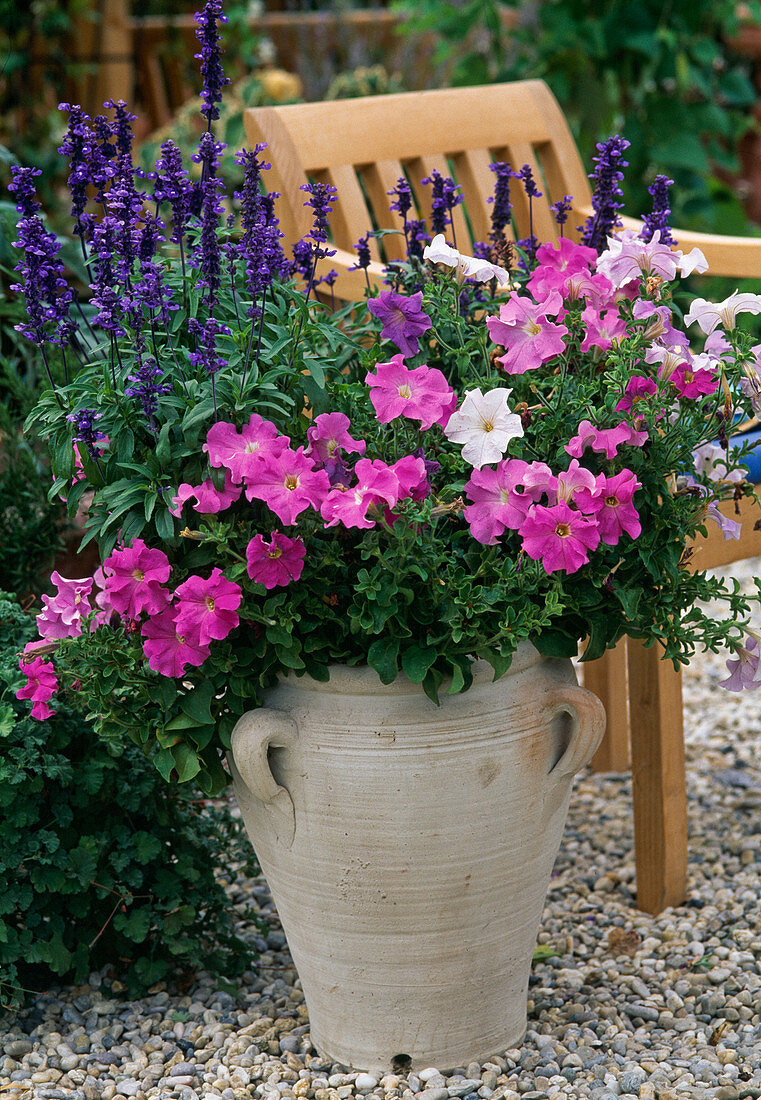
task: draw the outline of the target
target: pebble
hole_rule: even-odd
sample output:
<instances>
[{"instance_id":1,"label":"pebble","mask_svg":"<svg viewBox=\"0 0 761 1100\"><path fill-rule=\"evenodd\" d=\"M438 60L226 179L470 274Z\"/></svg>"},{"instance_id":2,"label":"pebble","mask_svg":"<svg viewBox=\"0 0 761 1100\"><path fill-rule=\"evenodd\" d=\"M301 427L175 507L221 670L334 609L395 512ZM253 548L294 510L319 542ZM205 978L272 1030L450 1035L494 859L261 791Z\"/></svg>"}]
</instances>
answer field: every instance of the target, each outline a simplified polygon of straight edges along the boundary
<instances>
[{"instance_id":1,"label":"pebble","mask_svg":"<svg viewBox=\"0 0 761 1100\"><path fill-rule=\"evenodd\" d=\"M251 904L268 934L246 924L243 931L262 953L260 968L236 979L237 996L219 989L219 979L200 971L182 991L163 981L135 1002L105 968L78 986L61 987L31 998L22 1014L0 1018L0 1100L286 1100L604 1100L761 1100L761 817L761 767L758 762L757 701L752 694L732 695L716 686L726 673L721 655L704 654L683 674L690 848L687 903L653 917L636 910L630 775L582 775L576 780L569 817L540 925L539 944L554 954L533 964L528 991L528 1030L521 1042L482 1061L376 1073L335 1063L312 1049L304 998L264 879L224 873L232 909L243 912ZM724 571L747 588L761 571L758 559Z\"/></svg>"}]
</instances>

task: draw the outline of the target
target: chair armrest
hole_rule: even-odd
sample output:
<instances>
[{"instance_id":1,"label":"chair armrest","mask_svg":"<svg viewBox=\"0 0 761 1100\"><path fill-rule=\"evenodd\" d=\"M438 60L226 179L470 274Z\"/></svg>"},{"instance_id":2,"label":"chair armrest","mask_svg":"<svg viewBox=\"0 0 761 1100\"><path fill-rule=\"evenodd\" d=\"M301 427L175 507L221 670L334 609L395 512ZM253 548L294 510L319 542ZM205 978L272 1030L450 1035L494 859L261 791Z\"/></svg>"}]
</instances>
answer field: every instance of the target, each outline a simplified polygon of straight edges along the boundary
<instances>
[{"instance_id":1,"label":"chair armrest","mask_svg":"<svg viewBox=\"0 0 761 1100\"><path fill-rule=\"evenodd\" d=\"M364 298L367 288L367 283L364 271L356 267L358 258L355 254L342 249L337 249L334 255L318 261L316 277L326 276L332 268L339 274L333 288L336 298L345 301L360 301ZM385 272L384 266L376 261L371 261L367 272L371 287L381 289ZM356 270L349 270L352 266Z\"/></svg>"},{"instance_id":2,"label":"chair armrest","mask_svg":"<svg viewBox=\"0 0 761 1100\"><path fill-rule=\"evenodd\" d=\"M693 247L699 248L705 256L709 266L708 274L726 276L738 279L743 278L758 278L761 273L761 237L742 237L704 233L673 228L672 232L680 249L687 254ZM640 220L622 217L624 227L639 234L643 224ZM574 211L585 218L595 213L591 207L581 207Z\"/></svg>"}]
</instances>

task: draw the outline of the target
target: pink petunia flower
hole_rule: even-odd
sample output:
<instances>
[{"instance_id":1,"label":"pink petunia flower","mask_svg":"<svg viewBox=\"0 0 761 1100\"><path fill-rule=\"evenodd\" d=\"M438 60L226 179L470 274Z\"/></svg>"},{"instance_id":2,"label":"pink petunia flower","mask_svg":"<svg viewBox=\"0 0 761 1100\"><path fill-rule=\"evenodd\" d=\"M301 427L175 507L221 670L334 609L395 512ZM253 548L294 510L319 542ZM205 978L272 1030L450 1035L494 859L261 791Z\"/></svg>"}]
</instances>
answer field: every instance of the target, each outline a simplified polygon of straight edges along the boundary
<instances>
[{"instance_id":1,"label":"pink petunia flower","mask_svg":"<svg viewBox=\"0 0 761 1100\"><path fill-rule=\"evenodd\" d=\"M369 298L367 302L368 311L382 323L381 336L396 344L403 356L415 356L420 348L420 337L432 327L431 319L422 309L422 290L408 296L384 289L376 298Z\"/></svg>"},{"instance_id":2,"label":"pink petunia flower","mask_svg":"<svg viewBox=\"0 0 761 1100\"><path fill-rule=\"evenodd\" d=\"M527 285L536 301L545 298L553 291L560 292L563 297L568 297L564 290L568 276L579 273L590 274L590 267L597 261L597 254L595 250L586 246L578 244L563 236L556 243L546 242L539 247L536 255L537 265L532 272Z\"/></svg>"},{"instance_id":3,"label":"pink petunia flower","mask_svg":"<svg viewBox=\"0 0 761 1100\"><path fill-rule=\"evenodd\" d=\"M118 614L135 619L143 612L154 616L169 604L170 594L162 585L168 580L171 570L168 558L162 550L149 548L142 539L134 539L131 547L115 548L103 563L104 589L111 606Z\"/></svg>"},{"instance_id":4,"label":"pink petunia flower","mask_svg":"<svg viewBox=\"0 0 761 1100\"><path fill-rule=\"evenodd\" d=\"M376 373L368 372L364 381L371 387L371 400L380 423L388 423L400 416L421 421L421 430L427 430L440 421L447 410L451 410L453 391L440 371L424 364L414 369L407 368L404 364L402 354L397 354L389 362L376 364Z\"/></svg>"},{"instance_id":5,"label":"pink petunia flower","mask_svg":"<svg viewBox=\"0 0 761 1100\"><path fill-rule=\"evenodd\" d=\"M369 528L375 526L375 520L368 518L367 512L371 506L385 504L392 508L400 498L400 486L399 479L392 469L380 460L359 459L355 467L356 483L349 488L337 487L332 490L323 502L321 510L326 527L336 526L339 522L348 528Z\"/></svg>"},{"instance_id":6,"label":"pink petunia flower","mask_svg":"<svg viewBox=\"0 0 761 1100\"><path fill-rule=\"evenodd\" d=\"M187 638L191 644L208 645L211 641L224 639L239 623L238 609L242 598L242 591L239 585L228 580L216 566L208 578L193 575L176 588L175 594L176 600L176 631Z\"/></svg>"},{"instance_id":7,"label":"pink petunia flower","mask_svg":"<svg viewBox=\"0 0 761 1100\"><path fill-rule=\"evenodd\" d=\"M354 439L349 433L350 421L348 416L339 412L321 414L315 417L313 424L307 430L308 445L305 454L323 464L339 450L348 453L364 454L366 449L366 441Z\"/></svg>"},{"instance_id":8,"label":"pink petunia flower","mask_svg":"<svg viewBox=\"0 0 761 1100\"><path fill-rule=\"evenodd\" d=\"M27 679L27 683L15 693L18 700L30 700L33 704L30 716L38 720L44 720L56 712L47 705L49 701L58 689L58 682L54 667L51 663L46 661L41 657L37 657L30 661L22 657L19 661L19 667Z\"/></svg>"},{"instance_id":9,"label":"pink petunia flower","mask_svg":"<svg viewBox=\"0 0 761 1100\"><path fill-rule=\"evenodd\" d=\"M621 421L617 426L607 429L598 429L588 420L583 420L579 425L577 433L564 448L568 454L579 459L588 447L597 452L603 453L608 460L616 456L619 446L626 444L637 446L642 446L650 436L646 430L637 431L625 421Z\"/></svg>"},{"instance_id":10,"label":"pink petunia flower","mask_svg":"<svg viewBox=\"0 0 761 1100\"><path fill-rule=\"evenodd\" d=\"M285 524L292 524L302 512L310 506L318 510L330 489L330 478L324 470L315 468L313 459L305 455L304 448L300 447L296 452L289 448L278 453L268 452L260 457L245 481L246 496L249 500L260 499Z\"/></svg>"},{"instance_id":11,"label":"pink petunia flower","mask_svg":"<svg viewBox=\"0 0 761 1100\"><path fill-rule=\"evenodd\" d=\"M548 315L556 316L562 306L562 299L559 293L553 291L539 304L529 297L511 291L510 300L500 308L499 316L487 318L487 327L493 342L507 349L506 354L497 360L508 374L522 374L529 370L536 369L565 350L563 338L568 332L567 326L548 321Z\"/></svg>"},{"instance_id":12,"label":"pink petunia flower","mask_svg":"<svg viewBox=\"0 0 761 1100\"><path fill-rule=\"evenodd\" d=\"M428 479L428 473L425 460L417 455L407 455L398 460L389 467L396 477L399 483L398 500L410 498L420 501L426 498L431 491ZM433 464L438 468L439 463Z\"/></svg>"},{"instance_id":13,"label":"pink petunia flower","mask_svg":"<svg viewBox=\"0 0 761 1100\"><path fill-rule=\"evenodd\" d=\"M142 624L143 650L151 669L167 677L180 677L187 666L201 666L210 654L209 646L195 642L181 634L177 628L177 608L168 607L160 613L153 616Z\"/></svg>"},{"instance_id":14,"label":"pink petunia flower","mask_svg":"<svg viewBox=\"0 0 761 1100\"><path fill-rule=\"evenodd\" d=\"M608 309L601 313L596 310L592 305L588 305L583 311L581 317L586 326L586 332L581 347L581 351L586 352L595 347L603 350L607 350L626 333L626 324L617 309Z\"/></svg>"},{"instance_id":15,"label":"pink petunia flower","mask_svg":"<svg viewBox=\"0 0 761 1100\"><path fill-rule=\"evenodd\" d=\"M638 298L634 303L632 309L633 318L637 320L643 320L651 318L651 322L645 330L644 335L647 341L657 340L662 344L669 347L681 346L686 352L689 347L689 340L685 333L673 325L673 314L667 305L658 305L650 300ZM646 356L646 361L651 362Z\"/></svg>"},{"instance_id":16,"label":"pink petunia flower","mask_svg":"<svg viewBox=\"0 0 761 1100\"><path fill-rule=\"evenodd\" d=\"M530 465L521 459L507 459L498 463L494 468L486 467L474 471L464 489L472 503L463 509L463 517L469 525L471 533L478 542L487 545L494 545L506 528L516 530L520 528L533 502L529 493L525 492L524 480Z\"/></svg>"},{"instance_id":17,"label":"pink petunia flower","mask_svg":"<svg viewBox=\"0 0 761 1100\"><path fill-rule=\"evenodd\" d=\"M292 581L298 580L303 570L306 548L301 538L293 539L278 531L273 531L270 541L266 542L262 534L257 534L248 544L246 549L247 571L250 578L268 589L287 585Z\"/></svg>"},{"instance_id":18,"label":"pink petunia flower","mask_svg":"<svg viewBox=\"0 0 761 1100\"><path fill-rule=\"evenodd\" d=\"M238 500L243 490L242 485L234 482L231 472L226 468L223 489L217 489L210 477L197 486L193 486L188 483L181 483L172 501L173 506L169 510L171 514L180 517L182 512L182 507L186 502L195 498L196 503L192 505L193 509L200 513L207 514L213 514L224 510Z\"/></svg>"},{"instance_id":19,"label":"pink petunia flower","mask_svg":"<svg viewBox=\"0 0 761 1100\"><path fill-rule=\"evenodd\" d=\"M597 521L601 540L608 545L616 545L625 532L635 539L641 534L641 525L638 513L633 504L633 495L641 485L631 470L624 469L619 473L611 477L598 475L595 493L584 490L577 494L576 504L582 512L594 515Z\"/></svg>"},{"instance_id":20,"label":"pink petunia flower","mask_svg":"<svg viewBox=\"0 0 761 1100\"><path fill-rule=\"evenodd\" d=\"M43 595L42 600L44 610L36 619L39 632L42 638L50 640L79 636L82 632L82 619L91 613L93 609L88 599L93 587L93 578L73 579L65 579L55 570L51 575L51 580L57 589L55 596Z\"/></svg>"},{"instance_id":21,"label":"pink petunia flower","mask_svg":"<svg viewBox=\"0 0 761 1100\"><path fill-rule=\"evenodd\" d=\"M576 503L576 494L583 489L594 493L596 483L594 474L589 470L581 466L576 458L572 458L567 470L561 471L551 479L549 489L551 503L559 502Z\"/></svg>"},{"instance_id":22,"label":"pink petunia flower","mask_svg":"<svg viewBox=\"0 0 761 1100\"><path fill-rule=\"evenodd\" d=\"M589 560L589 554L600 543L600 534L595 519L574 510L563 500L550 507L535 504L519 529L523 542L523 549L533 560L540 560L546 572L564 571L569 574L574 573Z\"/></svg>"},{"instance_id":23,"label":"pink petunia flower","mask_svg":"<svg viewBox=\"0 0 761 1100\"><path fill-rule=\"evenodd\" d=\"M720 324L726 330L734 329L736 325L736 314L743 312L757 314L761 313L761 295L748 292L740 292L736 291L721 303L712 303L704 299L698 298L692 302L690 309L683 319L686 327L696 321L701 329L706 335L711 334Z\"/></svg>"},{"instance_id":24,"label":"pink petunia flower","mask_svg":"<svg viewBox=\"0 0 761 1100\"><path fill-rule=\"evenodd\" d=\"M202 449L208 454L210 465L215 468L224 467L230 471L233 481L239 482L249 473L252 457L267 454L277 454L289 447L290 439L279 434L274 424L253 413L248 423L239 432L233 424L225 422L217 422L209 431Z\"/></svg>"}]
</instances>

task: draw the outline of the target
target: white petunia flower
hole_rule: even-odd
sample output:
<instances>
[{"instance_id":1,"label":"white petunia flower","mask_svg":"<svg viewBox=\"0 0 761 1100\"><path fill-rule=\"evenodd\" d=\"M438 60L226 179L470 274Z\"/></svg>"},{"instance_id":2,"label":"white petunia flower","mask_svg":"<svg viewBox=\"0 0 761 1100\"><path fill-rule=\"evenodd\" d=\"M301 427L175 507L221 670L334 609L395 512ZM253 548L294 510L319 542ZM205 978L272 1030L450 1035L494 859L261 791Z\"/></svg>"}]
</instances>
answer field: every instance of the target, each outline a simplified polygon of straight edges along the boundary
<instances>
[{"instance_id":1,"label":"white petunia flower","mask_svg":"<svg viewBox=\"0 0 761 1100\"><path fill-rule=\"evenodd\" d=\"M462 455L464 460L478 469L487 464L501 460L511 439L524 435L520 416L509 411L507 401L512 390L508 388L496 388L483 394L479 387L467 393L459 409L452 414L444 430L444 434L451 442L463 444Z\"/></svg>"},{"instance_id":2,"label":"white petunia flower","mask_svg":"<svg viewBox=\"0 0 761 1100\"><path fill-rule=\"evenodd\" d=\"M433 239L431 243L425 247L423 257L434 263L441 263L449 267L455 268L457 278L460 282L465 278L471 278L478 282L486 282L495 278L500 286L507 286L510 282L510 274L504 269L485 260L461 254L458 250L450 246L446 242L443 234L438 234Z\"/></svg>"},{"instance_id":3,"label":"white petunia flower","mask_svg":"<svg viewBox=\"0 0 761 1100\"><path fill-rule=\"evenodd\" d=\"M761 313L761 296L753 293L736 291L721 303L713 303L701 298L695 299L684 319L686 326L696 321L703 332L707 335L711 333L720 325L729 331L735 327L735 318L737 313L746 312L757 314Z\"/></svg>"}]
</instances>

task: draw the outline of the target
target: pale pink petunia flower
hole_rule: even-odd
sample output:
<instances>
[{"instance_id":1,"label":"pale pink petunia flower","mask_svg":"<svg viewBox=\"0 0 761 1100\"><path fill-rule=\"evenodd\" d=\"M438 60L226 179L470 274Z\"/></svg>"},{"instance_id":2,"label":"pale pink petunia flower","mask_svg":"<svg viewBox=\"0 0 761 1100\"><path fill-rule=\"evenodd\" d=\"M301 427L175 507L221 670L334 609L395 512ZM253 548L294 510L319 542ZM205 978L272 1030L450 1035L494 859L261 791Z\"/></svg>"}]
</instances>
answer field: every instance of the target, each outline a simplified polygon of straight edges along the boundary
<instances>
[{"instance_id":1,"label":"pale pink petunia flower","mask_svg":"<svg viewBox=\"0 0 761 1100\"><path fill-rule=\"evenodd\" d=\"M597 270L606 276L615 287L622 287L632 281L656 274L668 282L675 278L681 253L677 253L660 241L660 230L654 231L651 241L644 241L632 230L625 230L619 234L608 238L608 249L599 256L597 263Z\"/></svg>"},{"instance_id":2,"label":"pale pink petunia flower","mask_svg":"<svg viewBox=\"0 0 761 1100\"><path fill-rule=\"evenodd\" d=\"M267 453L261 456L251 474L245 481L246 496L249 500L260 499L285 524L293 524L299 515L310 506L318 511L330 488L330 478L324 470L315 468L313 459L305 455L304 448L300 447L296 452L289 448L279 453Z\"/></svg>"},{"instance_id":3,"label":"pale pink petunia flower","mask_svg":"<svg viewBox=\"0 0 761 1100\"><path fill-rule=\"evenodd\" d=\"M609 477L603 474L598 475L594 493L582 489L577 495L576 504L582 513L594 515L597 521L601 540L608 545L616 545L624 532L635 539L641 534L639 514L633 504L633 495L641 485L632 471L624 469L617 474Z\"/></svg>"},{"instance_id":4,"label":"pale pink petunia flower","mask_svg":"<svg viewBox=\"0 0 761 1100\"><path fill-rule=\"evenodd\" d=\"M661 344L671 347L679 345L687 352L689 345L689 339L682 330L674 327L673 322L673 313L667 305L655 303L648 299L637 298L634 302L632 309L632 317L637 320L651 319L650 323L644 331L644 338L648 341L658 340Z\"/></svg>"},{"instance_id":5,"label":"pale pink petunia flower","mask_svg":"<svg viewBox=\"0 0 761 1100\"><path fill-rule=\"evenodd\" d=\"M307 431L308 445L304 454L323 464L339 450L348 453L357 453L364 456L366 448L366 441L354 439L349 433L350 421L348 416L339 412L318 414Z\"/></svg>"},{"instance_id":6,"label":"pale pink petunia flower","mask_svg":"<svg viewBox=\"0 0 761 1100\"><path fill-rule=\"evenodd\" d=\"M134 539L131 547L115 548L103 563L104 589L111 607L120 615L130 618L136 618L143 612L153 615L163 610L169 602L170 595L163 585L169 578L171 567L165 553L159 549L149 548L142 539Z\"/></svg>"},{"instance_id":7,"label":"pale pink petunia flower","mask_svg":"<svg viewBox=\"0 0 761 1100\"><path fill-rule=\"evenodd\" d=\"M371 506L394 506L400 498L400 486L399 479L391 467L379 460L360 459L355 466L356 483L347 488L339 487L332 489L323 502L321 510L326 528L340 524L348 528L370 528L375 526L375 519L367 516Z\"/></svg>"},{"instance_id":8,"label":"pale pink petunia flower","mask_svg":"<svg viewBox=\"0 0 761 1100\"><path fill-rule=\"evenodd\" d=\"M568 333L567 326L549 321L548 316L556 316L562 307L562 299L559 293L552 292L538 304L528 296L512 292L509 301L500 307L499 316L487 318L487 327L492 340L498 345L506 348L506 354L497 360L508 374L522 374L529 370L536 369L565 350L564 338Z\"/></svg>"},{"instance_id":9,"label":"pale pink petunia flower","mask_svg":"<svg viewBox=\"0 0 761 1100\"><path fill-rule=\"evenodd\" d=\"M55 711L48 705L49 701L58 689L58 682L54 667L52 663L45 661L41 656L30 660L23 657L19 660L19 667L27 679L27 683L15 693L18 700L30 700L33 704L30 716L38 720L43 720L53 715Z\"/></svg>"},{"instance_id":10,"label":"pale pink petunia flower","mask_svg":"<svg viewBox=\"0 0 761 1100\"><path fill-rule=\"evenodd\" d=\"M173 507L169 508L170 513L177 517L181 516L183 504L195 498L195 502L192 506L195 511L204 514L215 514L226 509L233 503L238 500L243 490L242 484L234 482L229 470L225 469L224 485L221 490L216 488L211 478L205 479L198 487L187 483L180 484L177 493L172 500Z\"/></svg>"},{"instance_id":11,"label":"pale pink petunia flower","mask_svg":"<svg viewBox=\"0 0 761 1100\"><path fill-rule=\"evenodd\" d=\"M724 680L719 680L719 685L730 691L739 692L745 690L753 691L761 687L761 677L759 677L759 647L758 640L754 637L749 637L744 645L735 644L734 649L735 656L727 659L726 665L730 675Z\"/></svg>"},{"instance_id":12,"label":"pale pink petunia flower","mask_svg":"<svg viewBox=\"0 0 761 1100\"><path fill-rule=\"evenodd\" d=\"M471 533L476 540L485 545L494 545L506 528L517 530L521 525L533 502L529 493L525 492L525 478L530 465L521 459L507 459L498 463L494 468L488 467L474 471L464 489L471 503L463 509L463 517L469 525Z\"/></svg>"},{"instance_id":13,"label":"pale pink petunia flower","mask_svg":"<svg viewBox=\"0 0 761 1100\"><path fill-rule=\"evenodd\" d=\"M721 303L713 303L701 298L696 298L692 303L690 309L683 320L686 326L696 322L705 334L709 335L720 325L726 330L731 330L736 326L736 314L747 312L753 314L761 314L761 295L748 292L740 292L736 291Z\"/></svg>"},{"instance_id":14,"label":"pale pink petunia flower","mask_svg":"<svg viewBox=\"0 0 761 1100\"><path fill-rule=\"evenodd\" d=\"M192 575L175 589L176 629L177 633L186 637L191 644L204 646L215 640L223 640L239 623L238 609L242 598L242 590L238 584L227 579L219 568L215 567L208 578Z\"/></svg>"},{"instance_id":15,"label":"pale pink petunia flower","mask_svg":"<svg viewBox=\"0 0 761 1100\"><path fill-rule=\"evenodd\" d=\"M209 646L192 640L179 632L177 626L177 608L168 607L160 613L153 616L142 624L143 650L151 669L167 677L179 678L188 666L197 667L203 664L211 652Z\"/></svg>"},{"instance_id":16,"label":"pale pink petunia flower","mask_svg":"<svg viewBox=\"0 0 761 1100\"><path fill-rule=\"evenodd\" d=\"M463 444L462 456L465 461L477 468L489 463L499 461L505 453L511 440L524 435L521 418L509 410L507 402L513 389L498 387L484 394L479 387L467 393L459 409L452 413L444 430L445 435L452 443Z\"/></svg>"},{"instance_id":17,"label":"pale pink petunia flower","mask_svg":"<svg viewBox=\"0 0 761 1100\"><path fill-rule=\"evenodd\" d=\"M453 392L441 371L423 364L413 369L405 367L402 354L396 354L389 362L376 364L376 373L368 372L364 380L371 389L370 398L380 423L388 423L398 417L421 421L421 430L428 430L436 423L440 422L445 411L451 409Z\"/></svg>"},{"instance_id":18,"label":"pale pink petunia flower","mask_svg":"<svg viewBox=\"0 0 761 1100\"><path fill-rule=\"evenodd\" d=\"M572 509L564 500L550 507L535 504L518 530L523 540L523 549L530 558L541 561L546 573L564 571L569 574L574 573L589 560L589 553L599 545L600 535L595 519Z\"/></svg>"},{"instance_id":19,"label":"pale pink petunia flower","mask_svg":"<svg viewBox=\"0 0 761 1100\"><path fill-rule=\"evenodd\" d=\"M693 452L693 459L696 472L704 475L710 480L716 482L724 481L738 483L745 479L743 472L738 469L729 470L727 466L727 455L724 449L717 443L710 442L702 445Z\"/></svg>"},{"instance_id":20,"label":"pale pink petunia flower","mask_svg":"<svg viewBox=\"0 0 761 1100\"><path fill-rule=\"evenodd\" d=\"M71 579L64 578L55 570L50 578L57 589L55 596L43 595L42 600L44 610L36 619L39 632L42 638L50 640L79 636L82 632L82 619L93 611L89 598L93 587L93 578Z\"/></svg>"},{"instance_id":21,"label":"pale pink petunia flower","mask_svg":"<svg viewBox=\"0 0 761 1100\"><path fill-rule=\"evenodd\" d=\"M595 475L589 470L581 466L576 458L572 458L567 470L561 471L551 478L549 489L550 503L565 502L569 504L575 503L575 497L578 491L583 489L594 493L596 484Z\"/></svg>"},{"instance_id":22,"label":"pale pink petunia flower","mask_svg":"<svg viewBox=\"0 0 761 1100\"><path fill-rule=\"evenodd\" d=\"M246 549L247 569L248 575L254 582L262 584L266 589L285 586L300 578L303 569L306 549L301 538L292 538L278 531L273 531L268 543L261 534L257 534L248 544Z\"/></svg>"},{"instance_id":23,"label":"pale pink petunia flower","mask_svg":"<svg viewBox=\"0 0 761 1100\"><path fill-rule=\"evenodd\" d=\"M239 482L249 473L252 457L267 454L280 453L290 445L290 438L280 435L274 424L253 412L248 423L239 432L233 423L223 422L216 422L209 431L202 450L208 454L210 465L215 468L224 467L230 471L233 481Z\"/></svg>"}]
</instances>

